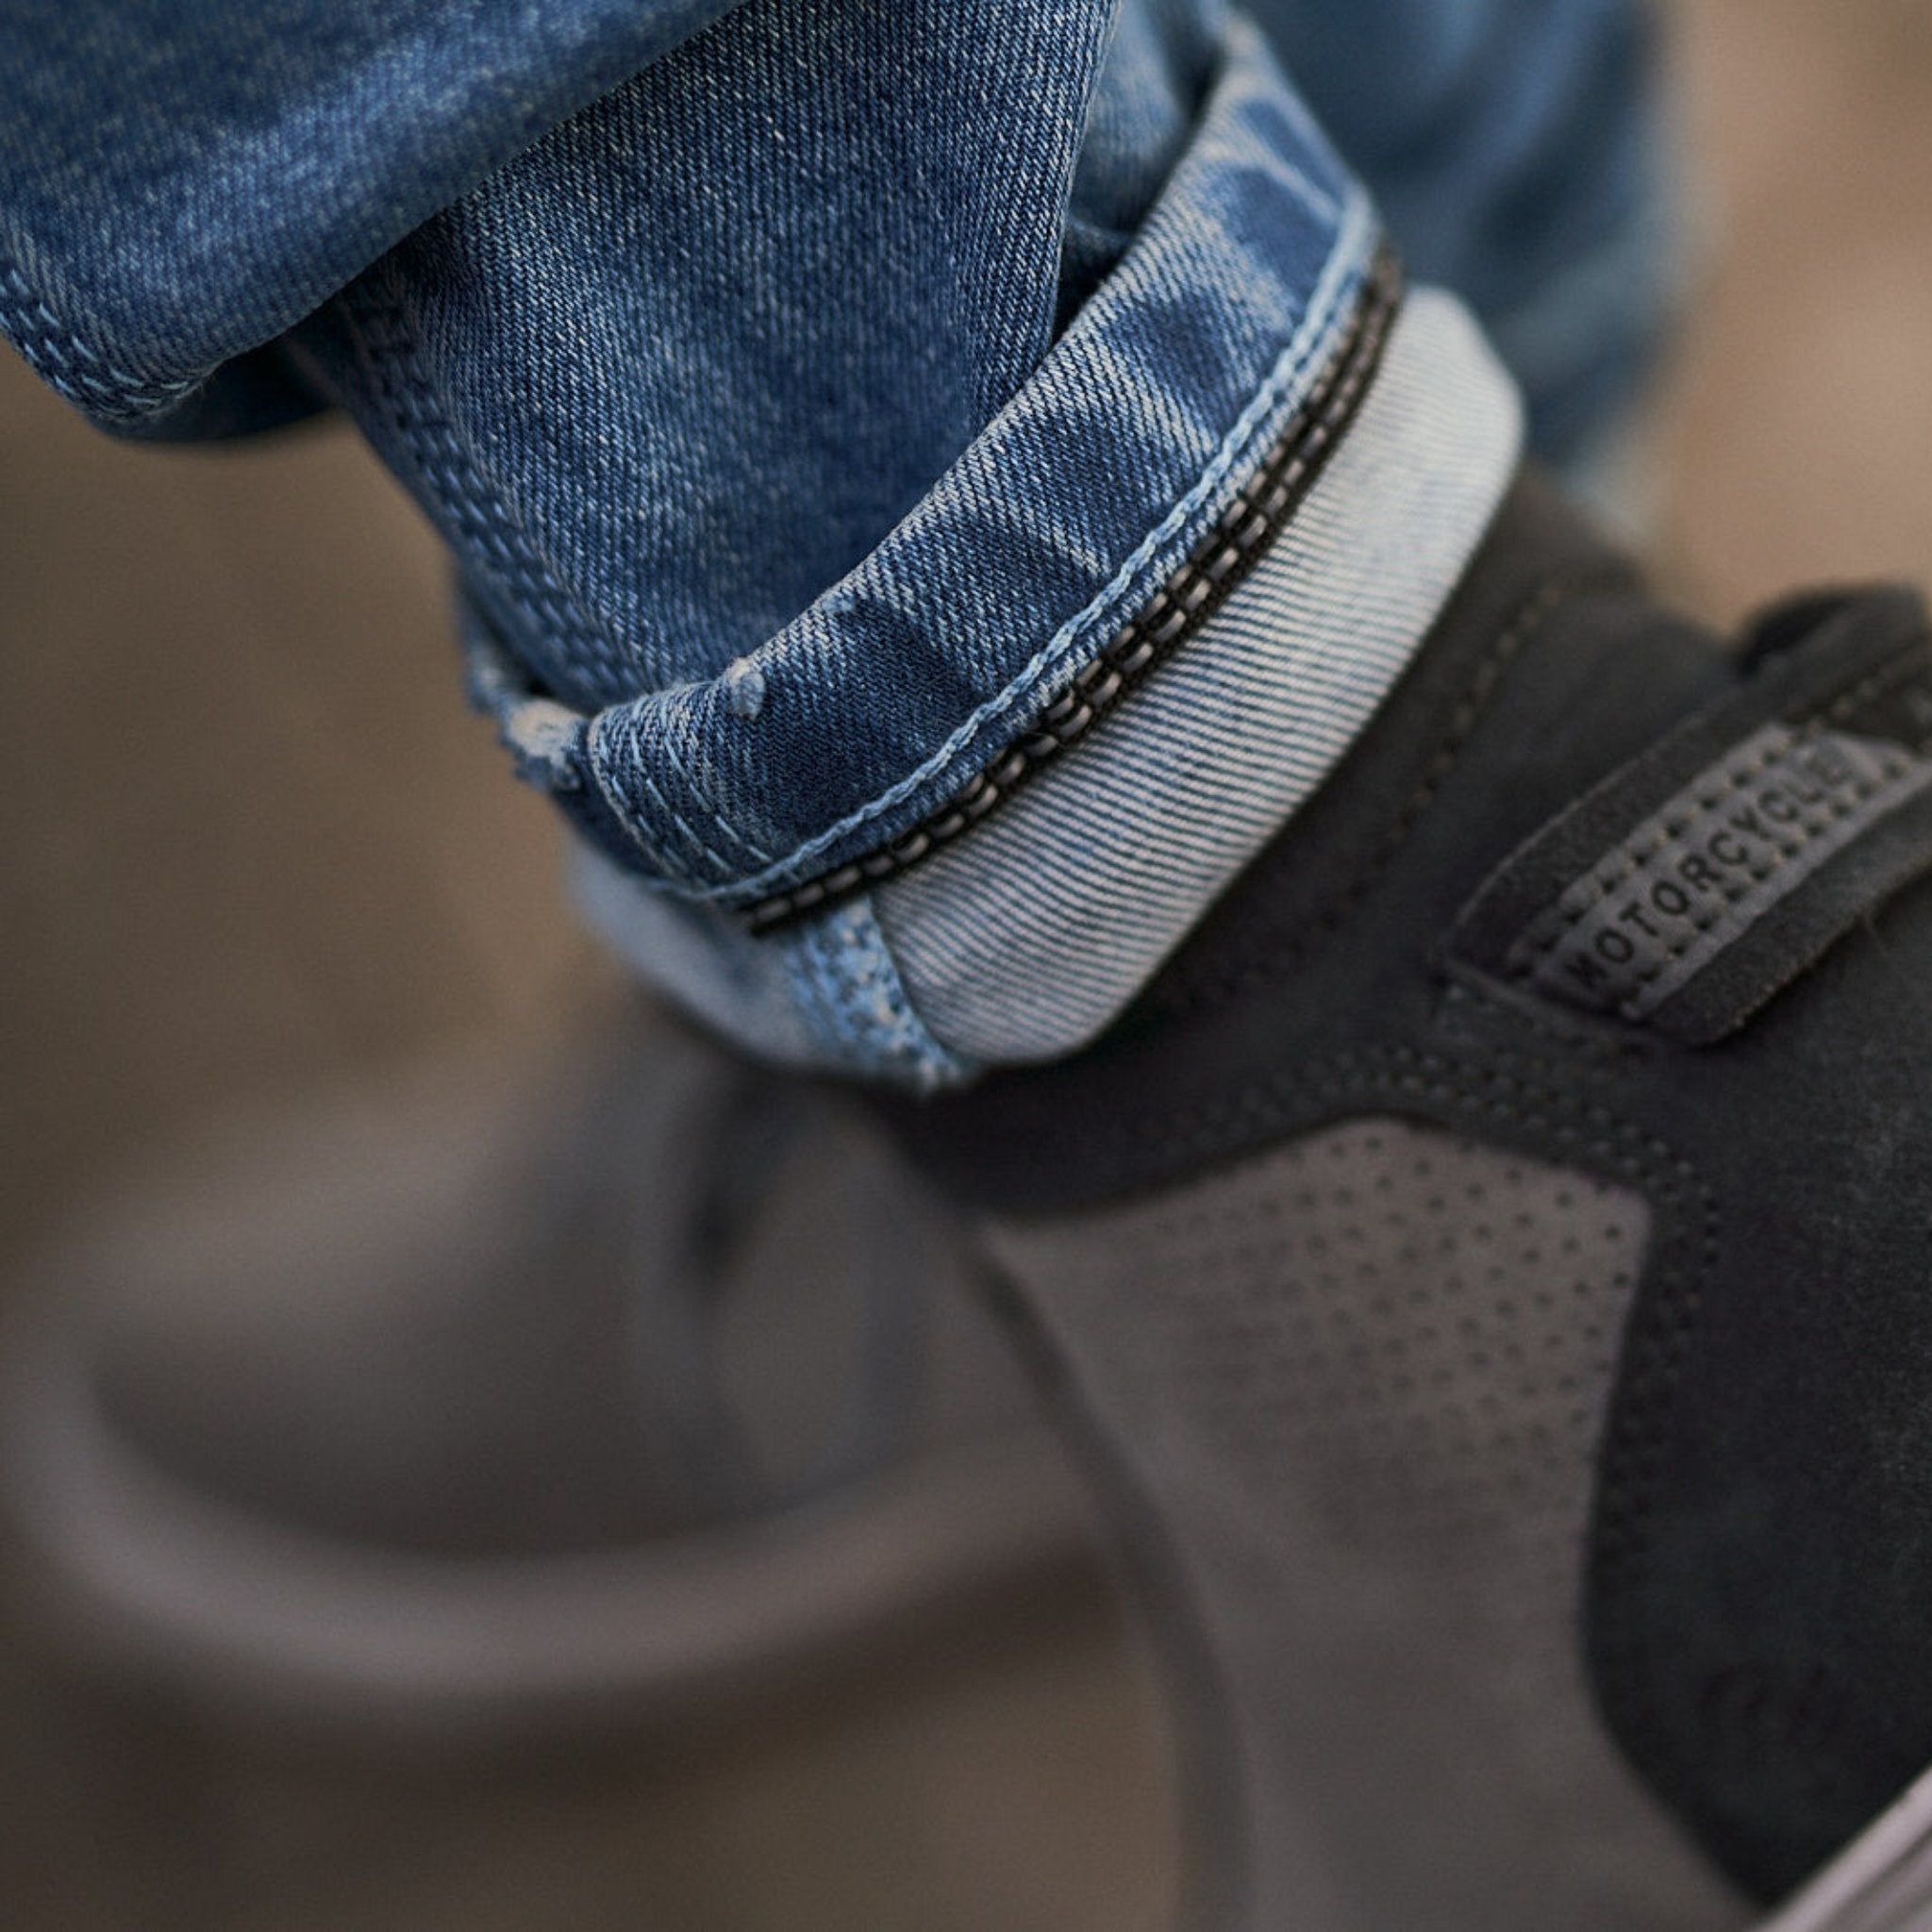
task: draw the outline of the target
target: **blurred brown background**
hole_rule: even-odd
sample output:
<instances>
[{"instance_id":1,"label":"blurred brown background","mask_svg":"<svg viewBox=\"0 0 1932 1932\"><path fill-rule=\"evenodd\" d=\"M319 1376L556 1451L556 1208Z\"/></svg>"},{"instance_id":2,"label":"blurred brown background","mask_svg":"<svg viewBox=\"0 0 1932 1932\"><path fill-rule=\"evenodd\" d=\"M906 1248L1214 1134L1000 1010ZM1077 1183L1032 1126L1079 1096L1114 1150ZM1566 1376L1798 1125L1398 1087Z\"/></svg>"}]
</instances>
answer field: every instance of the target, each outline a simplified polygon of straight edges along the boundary
<instances>
[{"instance_id":1,"label":"blurred brown background","mask_svg":"<svg viewBox=\"0 0 1932 1932\"><path fill-rule=\"evenodd\" d=\"M408 507L349 436L330 429L216 457L121 449L83 429L9 358L0 364L0 785L9 837L0 885L0 1259L10 1271L126 1159L208 1110L441 1048L533 1051L611 978L565 912L548 809L511 785L486 729L460 708L435 550ZM1158 1927L1173 1883L1174 1831L1144 1695L1102 1597L1090 1590L773 1711L576 1755L441 1761L224 1734L179 1714L125 1708L66 1681L0 1619L0 1923L39 1932L579 1927ZM1790 581L1876 575L1932 576L1932 7L1909 0L1674 0L1683 141L1707 230L1703 287L1655 411L1659 562L1677 593L1722 620Z\"/></svg>"}]
</instances>

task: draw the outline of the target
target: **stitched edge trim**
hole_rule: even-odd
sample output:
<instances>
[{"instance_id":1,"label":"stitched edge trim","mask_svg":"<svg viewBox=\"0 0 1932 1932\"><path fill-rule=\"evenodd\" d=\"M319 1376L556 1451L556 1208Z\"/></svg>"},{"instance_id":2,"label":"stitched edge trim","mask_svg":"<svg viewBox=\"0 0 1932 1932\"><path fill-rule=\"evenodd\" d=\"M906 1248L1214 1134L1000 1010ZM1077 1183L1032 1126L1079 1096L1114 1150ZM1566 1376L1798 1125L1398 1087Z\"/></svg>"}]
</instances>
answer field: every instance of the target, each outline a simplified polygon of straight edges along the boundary
<instances>
[{"instance_id":1,"label":"stitched edge trim","mask_svg":"<svg viewBox=\"0 0 1932 1932\"><path fill-rule=\"evenodd\" d=\"M1864 708L1926 677L1925 635L1917 631L1890 646L1887 658L1851 683L1734 719L1732 742L1619 837L1614 847L1564 881L1544 883L1536 909L1522 916L1507 947L1464 949L1477 970L1550 995L1572 1013L1641 1023L1749 935L1752 926L1811 879L1817 869L1919 794L1926 783L1924 760L1932 752L1932 725L1911 736L1873 737L1879 727L1858 715ZM1642 879L1672 844L1769 769L1819 744L1820 735L1847 737L1875 769L1844 780L1852 795L1825 806L1823 824L1775 824L1763 840L1772 848L1764 863L1748 867L1743 882L1721 888L1723 904L1705 916L1686 919L1690 929L1634 974L1623 991L1594 1000L1547 979L1549 958L1618 891ZM1478 891L1458 919L1457 931L1506 883L1533 863L1553 826L1546 826ZM1745 923L1678 982L1653 996L1653 984L1748 903ZM1704 729L1715 717L1731 716L1748 686L1690 716L1683 729ZM1639 758L1606 776L1586 796L1626 794ZM1771 898L1760 894L1764 884L1794 864L1802 869ZM1844 832L1843 824L1887 796L1890 803ZM1816 842L1834 835L1840 841L1819 857ZM1656 822L1641 845L1632 842Z\"/></svg>"},{"instance_id":2,"label":"stitched edge trim","mask_svg":"<svg viewBox=\"0 0 1932 1932\"><path fill-rule=\"evenodd\" d=\"M1013 793L1041 767L1078 741L1191 636L1198 632L1279 535L1316 480L1355 416L1379 363L1401 297L1401 272L1393 253L1385 246L1377 252L1339 346L1323 374L1264 459L1186 559L1086 665L1029 730L937 811L899 840L803 884L758 901L742 913L750 931L759 936L845 900L904 872L960 836Z\"/></svg>"},{"instance_id":3,"label":"stitched edge trim","mask_svg":"<svg viewBox=\"0 0 1932 1932\"><path fill-rule=\"evenodd\" d=\"M202 375L169 378L139 376L99 355L61 322L38 295L30 282L14 263L0 256L0 327L41 378L63 396L103 422L127 422L154 413L182 400L200 386Z\"/></svg>"},{"instance_id":4,"label":"stitched edge trim","mask_svg":"<svg viewBox=\"0 0 1932 1932\"><path fill-rule=\"evenodd\" d=\"M370 399L400 440L430 500L424 508L434 519L439 508L447 539L460 558L467 547L491 575L491 588L535 625L546 643L558 641L582 653L599 675L611 675L620 667L617 648L558 579L541 549L505 502L493 479L480 470L441 406L394 271L380 265L340 294L334 304L371 384Z\"/></svg>"},{"instance_id":5,"label":"stitched edge trim","mask_svg":"<svg viewBox=\"0 0 1932 1932\"><path fill-rule=\"evenodd\" d=\"M1637 847L1614 851L1576 879L1519 939L1506 966L1510 977L1554 996L1641 1023L1749 936L1765 916L1808 884L1820 869L1920 793L1932 779L1932 766L1920 755L1885 742L1795 732L1774 724L1753 736L1760 741L1747 763L1729 770L1716 764L1691 803ZM1754 813L1748 788L1759 775L1787 774L1824 749L1836 754L1845 776L1813 782L1837 785L1840 793L1815 807L1815 819L1802 817L1762 834L1763 858L1732 868L1742 876L1721 878L1716 906L1701 908L1672 877L1672 861L1715 843L1704 835L1731 822L1717 815L1726 793L1741 794ZM1632 942L1632 960L1601 965L1602 988L1568 977L1579 956L1589 958L1611 902L1625 894L1624 910L1663 883L1674 886L1689 902L1683 910L1668 911L1654 898L1657 914L1680 929L1642 935L1657 941L1647 947Z\"/></svg>"}]
</instances>

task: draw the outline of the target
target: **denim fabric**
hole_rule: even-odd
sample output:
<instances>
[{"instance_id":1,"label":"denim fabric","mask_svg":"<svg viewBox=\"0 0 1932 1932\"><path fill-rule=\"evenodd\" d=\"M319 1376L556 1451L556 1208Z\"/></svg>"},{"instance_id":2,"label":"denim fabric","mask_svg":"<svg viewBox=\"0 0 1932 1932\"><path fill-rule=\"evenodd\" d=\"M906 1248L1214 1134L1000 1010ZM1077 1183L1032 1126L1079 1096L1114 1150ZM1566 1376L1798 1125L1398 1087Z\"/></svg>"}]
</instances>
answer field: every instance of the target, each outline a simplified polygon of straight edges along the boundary
<instances>
[{"instance_id":1,"label":"denim fabric","mask_svg":"<svg viewBox=\"0 0 1932 1932\"><path fill-rule=\"evenodd\" d=\"M1520 457L1522 423L1513 389L1457 302L1423 290L1398 320L1369 393L1334 459L1289 525L1204 629L1082 744L960 841L855 902L758 939L728 914L641 890L636 875L601 861L587 872L586 911L618 953L694 1012L768 1055L928 1089L955 1085L985 1068L1071 1053L1114 1019L1257 849L1319 785L1375 711L1461 575Z\"/></svg>"},{"instance_id":2,"label":"denim fabric","mask_svg":"<svg viewBox=\"0 0 1932 1932\"><path fill-rule=\"evenodd\" d=\"M0 59L9 96L0 119L0 326L54 386L105 425L148 436L222 433L259 426L305 405L275 360L252 358L424 221L471 190L541 135L729 9L733 0L556 0L539 8L455 0L250 0L181 8L126 0L3 0ZM1626 0L1248 0L1303 95L1375 196L1416 273L1470 299L1526 390L1537 447L1556 454L1602 423L1641 360L1666 295L1646 6ZM1163 171L1164 144L1149 129L1187 123L1220 8L1210 0L1121 8L1113 61L1119 82L1093 100L1066 228L1060 308L1069 313L1122 251Z\"/></svg>"},{"instance_id":3,"label":"denim fabric","mask_svg":"<svg viewBox=\"0 0 1932 1932\"><path fill-rule=\"evenodd\" d=\"M215 368L278 337L402 238L553 125L644 66L730 5L730 0L556 0L541 6L488 6L474 0L234 0L192 7L129 0L9 0L0 7L0 325L44 378L106 425L152 434L250 427L265 383L244 372L213 399L196 393ZM265 409L271 420L294 407L279 397Z\"/></svg>"},{"instance_id":4,"label":"denim fabric","mask_svg":"<svg viewBox=\"0 0 1932 1932\"><path fill-rule=\"evenodd\" d=\"M691 896L746 904L907 831L1006 748L1200 534L1215 485L1254 457L1257 425L1321 371L1375 240L1362 200L1250 30L1235 25L1188 144L1120 264L1052 342L1059 229L1091 80L1054 94L1046 72L1065 62L1064 23L1006 35L1041 55L1039 74L989 48L990 10L1038 15L1029 0L1002 0L957 35L905 6L876 16L839 0L746 6L565 129L398 250L304 333L305 348L463 555L470 595L545 694L583 712L579 735L558 747L558 778L578 822L625 863ZM781 149L809 149L815 124L846 112L856 130L835 143L883 216L822 231L827 184L760 165L721 181L675 108L749 94L774 118ZM925 117L924 147L946 152L965 99L1018 66L1032 113L1063 129L1057 181L1038 165L1039 135L991 182L975 143L932 175L951 197L940 216L908 224L896 132ZM743 290L805 279L827 377L811 389L787 344L798 304L745 302ZM780 58L800 12L855 31L837 58ZM665 271L639 281L628 261L649 241L606 230L632 225L649 175ZM712 287L715 256L774 246L794 240L779 269L741 263ZM876 75L904 75L896 120L878 123ZM893 268L875 300L854 301L875 257ZM634 341L678 345L676 354L625 354Z\"/></svg>"},{"instance_id":5,"label":"denim fabric","mask_svg":"<svg viewBox=\"0 0 1932 1932\"><path fill-rule=\"evenodd\" d=\"M451 542L478 641L472 675L521 764L617 864L701 914L797 885L902 836L1006 754L1188 551L1274 423L1324 371L1376 242L1368 195L1319 130L1258 27L1215 0L663 0L526 9L420 0L377 12L314 0L163 13L114 0L45 8L0 8L0 58L21 84L0 132L0 322L43 373L102 421L143 433L210 433L284 415L323 394L350 410ZM1522 292L1497 266L1524 254L1543 290L1632 231L1641 133L1629 9L1564 0L1525 16L1507 0L1265 3L1266 27L1349 124L1419 254L1457 262L1500 316ZM773 942L809 1036L846 1062L956 1078L959 1067L917 1021L878 920L862 905ZM1607 309L1583 334L1614 364Z\"/></svg>"},{"instance_id":6,"label":"denim fabric","mask_svg":"<svg viewBox=\"0 0 1932 1932\"><path fill-rule=\"evenodd\" d=\"M1089 746L1047 771L974 835L872 895L910 1001L935 1034L960 1056L991 1064L1053 1058L1083 1045L1114 1019L1212 900L1319 784L1374 712L1459 576L1518 464L1522 441L1514 391L1460 306L1440 292L1420 291L1397 323L1377 377L1343 445L1293 521L1210 623Z\"/></svg>"},{"instance_id":7,"label":"denim fabric","mask_svg":"<svg viewBox=\"0 0 1932 1932\"><path fill-rule=\"evenodd\" d=\"M1300 92L1374 194L1416 279L1451 287L1471 305L1525 394L1532 448L1547 459L1569 459L1608 433L1648 363L1676 296L1679 251L1664 170L1670 143L1650 77L1657 53L1650 8L1641 0L1382 0L1344 6L1330 0L1248 0Z\"/></svg>"}]
</instances>

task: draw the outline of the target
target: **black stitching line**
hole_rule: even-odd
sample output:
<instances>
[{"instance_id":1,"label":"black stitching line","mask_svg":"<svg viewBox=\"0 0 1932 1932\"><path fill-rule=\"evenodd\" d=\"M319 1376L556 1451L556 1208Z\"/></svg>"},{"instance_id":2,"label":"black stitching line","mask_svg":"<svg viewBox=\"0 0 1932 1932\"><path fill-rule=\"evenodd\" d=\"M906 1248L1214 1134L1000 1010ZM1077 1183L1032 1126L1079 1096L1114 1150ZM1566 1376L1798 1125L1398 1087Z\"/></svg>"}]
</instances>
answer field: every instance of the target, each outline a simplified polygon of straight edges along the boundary
<instances>
[{"instance_id":1,"label":"black stitching line","mask_svg":"<svg viewBox=\"0 0 1932 1932\"><path fill-rule=\"evenodd\" d=\"M1532 924L1557 911L1561 923L1554 933L1535 942L1529 959L1529 971L1603 903L1658 858L1672 856L1674 844L1731 805L1733 795L1807 744L1802 734L1793 732L1787 740L1762 749L1746 762L1727 770L1723 758L1716 761L1717 774L1682 814L1671 817L1641 845L1621 853L1613 850L1564 887ZM1560 903L1587 882L1593 895L1567 908ZM1618 870L1606 875L1600 869L1617 859ZM1754 884L1776 868L1774 864L1754 876ZM1735 757L1739 746L1733 746L1726 758ZM1711 779L1710 766L1700 775Z\"/></svg>"},{"instance_id":2,"label":"black stitching line","mask_svg":"<svg viewBox=\"0 0 1932 1932\"><path fill-rule=\"evenodd\" d=\"M1443 1013L1473 1007L1478 1019L1508 1025L1544 1043L1553 1052L1578 1057L1614 1075L1623 1064L1653 1059L1659 1049L1652 1035L1585 1031L1599 1016L1572 1010L1572 1025L1555 1007L1545 1008L1507 999L1503 989L1475 975L1481 970L1457 964L1450 969L1470 975L1452 979L1443 990Z\"/></svg>"},{"instance_id":3,"label":"black stitching line","mask_svg":"<svg viewBox=\"0 0 1932 1932\"><path fill-rule=\"evenodd\" d=\"M1684 816L1669 820L1641 849L1625 854L1620 870L1607 878L1596 869L1619 855L1609 854L1565 886L1528 922L1512 945L1505 970L1509 978L1535 985L1547 960L1608 897L1671 852L1674 843L1724 808L1731 795L1808 745L1820 723L1845 723L1861 707L1924 675L1923 639L1918 638L1847 689L1797 708L1789 717L1766 719L1757 729L1777 724L1790 734L1789 741L1764 749L1744 764L1725 771L1725 759L1736 757L1740 744L1727 753L1699 775L1711 790L1701 789ZM1724 904L1705 917L1690 920L1692 930L1634 975L1637 990L1590 1001L1585 1010L1611 1012L1639 1024L1648 1016L1636 1006L1641 991L1672 967L1771 876L1897 784L1917 761L1913 751L1895 740L1878 748L1884 769L1876 779L1856 778L1851 798L1829 805L1824 824L1787 826L1771 836L1774 850L1767 865L1750 867L1747 884L1722 888ZM1574 908L1562 909L1561 902L1588 879L1594 895ZM1558 912L1558 925L1524 950L1530 932Z\"/></svg>"},{"instance_id":4,"label":"black stitching line","mask_svg":"<svg viewBox=\"0 0 1932 1932\"><path fill-rule=\"evenodd\" d=\"M1782 868L1804 858L1817 841L1836 835L1843 823L1887 793L1908 771L1902 769L1884 773L1877 780L1855 779L1849 797L1824 807L1822 824L1785 824L1773 835L1773 850L1764 865L1747 867L1745 883L1720 886L1724 904L1703 919L1690 919L1691 931L1670 943L1663 955L1629 976L1640 989L1660 975ZM1653 861L1674 856L1676 841L1686 832L1698 829L1704 821L1696 816L1669 827L1610 879L1590 878L1596 896L1561 913L1561 923L1507 969L1512 977L1535 983L1552 954L1574 936L1577 928L1637 874L1655 872ZM1728 781L1736 791L1795 748L1788 746ZM1644 1016L1634 1009L1636 992L1616 995L1615 1009L1635 1022ZM1698 801L1707 817L1713 816L1722 800ZM1603 999L1596 1004L1607 1010L1614 1002Z\"/></svg>"},{"instance_id":5,"label":"black stitching line","mask_svg":"<svg viewBox=\"0 0 1932 1932\"><path fill-rule=\"evenodd\" d=\"M1400 300L1401 272L1392 252L1384 247L1375 258L1341 346L1269 455L1184 562L1087 665L1030 729L941 808L900 839L807 882L758 901L743 912L751 932L761 935L857 894L908 869L978 823L1040 768L1077 741L1208 620L1289 523L1346 431L1377 368Z\"/></svg>"},{"instance_id":6,"label":"black stitching line","mask_svg":"<svg viewBox=\"0 0 1932 1932\"><path fill-rule=\"evenodd\" d=\"M1849 724L1857 712L1869 702L1890 695L1902 687L1925 678L1927 668L1924 659L1925 636L1917 635L1851 688L1814 707L1804 722L1810 723L1824 717L1834 723Z\"/></svg>"}]
</instances>

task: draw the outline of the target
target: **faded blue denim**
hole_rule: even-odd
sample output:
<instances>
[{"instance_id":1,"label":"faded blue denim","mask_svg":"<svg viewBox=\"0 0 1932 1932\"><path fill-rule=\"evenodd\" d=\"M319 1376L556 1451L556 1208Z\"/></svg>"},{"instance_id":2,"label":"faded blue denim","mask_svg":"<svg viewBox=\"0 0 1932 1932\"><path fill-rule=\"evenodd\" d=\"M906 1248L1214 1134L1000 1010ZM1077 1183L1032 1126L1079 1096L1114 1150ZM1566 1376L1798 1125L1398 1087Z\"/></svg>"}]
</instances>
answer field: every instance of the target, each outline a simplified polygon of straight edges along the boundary
<instances>
[{"instance_id":1,"label":"faded blue denim","mask_svg":"<svg viewBox=\"0 0 1932 1932\"><path fill-rule=\"evenodd\" d=\"M478 5L475 0L66 0L0 4L0 326L49 381L101 423L145 435L232 433L312 406L271 356L247 361L422 223L470 192L525 147L729 9L730 0L556 0L545 6ZM1653 242L1658 205L1647 22L1641 0L1258 0L1252 6L1304 98L1377 198L1417 277L1457 290L1506 348L1521 334L1534 370L1522 367L1538 446L1557 453L1594 426L1640 361L1659 316L1658 260L1650 256L1624 284L1621 315L1595 300L1569 326L1518 327L1587 266L1612 258L1632 237ZM1119 39L1140 50L1085 127L1079 200L1066 221L1063 305L1079 299L1123 247L1157 183L1165 150L1146 134L1202 80L1199 19L1221 13L1208 0L1123 9ZM1046 43L1093 8L1022 8ZM1010 128L1016 143L1033 138L1032 111ZM977 19L976 0L958 0L954 16Z\"/></svg>"},{"instance_id":2,"label":"faded blue denim","mask_svg":"<svg viewBox=\"0 0 1932 1932\"><path fill-rule=\"evenodd\" d=\"M1552 449L1585 436L1627 386L1661 307L1640 19L1608 0L1264 0L1256 27L1212 0L677 0L677 4L152 6L87 0L0 8L0 72L18 82L0 131L0 323L40 371L104 425L142 435L213 435L280 420L324 398L348 408L451 542L472 615L475 682L530 775L623 867L694 905L743 905L905 833L1012 742L1196 538L1220 489L1330 353L1378 237L1365 177L1421 270L1467 292L1528 379L1532 421Z\"/></svg>"}]
</instances>

